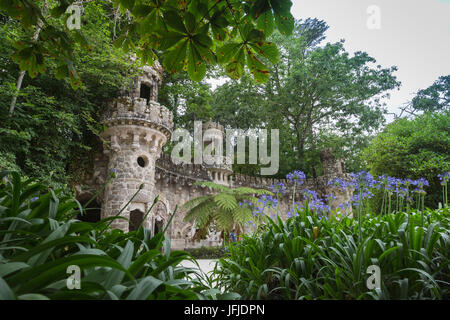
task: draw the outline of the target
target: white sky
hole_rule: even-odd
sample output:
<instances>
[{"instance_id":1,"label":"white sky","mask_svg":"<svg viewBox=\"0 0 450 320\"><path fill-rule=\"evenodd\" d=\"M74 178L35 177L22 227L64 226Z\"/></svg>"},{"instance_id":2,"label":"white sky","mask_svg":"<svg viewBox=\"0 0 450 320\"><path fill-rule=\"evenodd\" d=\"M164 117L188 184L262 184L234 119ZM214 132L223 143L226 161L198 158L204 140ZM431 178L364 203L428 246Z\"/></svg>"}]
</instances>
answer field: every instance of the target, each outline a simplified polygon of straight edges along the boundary
<instances>
[{"instance_id":1,"label":"white sky","mask_svg":"<svg viewBox=\"0 0 450 320\"><path fill-rule=\"evenodd\" d=\"M293 0L292 13L296 19L317 18L324 20L329 26L326 36L325 42L335 42L345 38L345 47L348 52L364 51L376 59L378 64L384 67L397 66L398 70L395 74L402 84L400 90L392 91L387 107L392 112L397 111L399 107L411 99L418 90L429 86L440 76L450 74L450 0ZM366 24L370 16L367 10L372 4L380 8L380 29L369 29Z\"/></svg>"}]
</instances>

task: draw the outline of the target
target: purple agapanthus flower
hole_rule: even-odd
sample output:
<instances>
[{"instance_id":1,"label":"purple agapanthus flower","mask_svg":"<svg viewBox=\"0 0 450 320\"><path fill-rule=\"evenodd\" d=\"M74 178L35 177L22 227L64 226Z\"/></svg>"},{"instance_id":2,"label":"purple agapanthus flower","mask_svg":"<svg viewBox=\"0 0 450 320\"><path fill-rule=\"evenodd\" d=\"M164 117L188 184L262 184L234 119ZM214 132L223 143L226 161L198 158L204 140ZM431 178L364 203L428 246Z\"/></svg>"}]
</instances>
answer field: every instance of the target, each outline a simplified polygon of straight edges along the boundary
<instances>
[{"instance_id":1,"label":"purple agapanthus flower","mask_svg":"<svg viewBox=\"0 0 450 320\"><path fill-rule=\"evenodd\" d=\"M305 176L304 172L297 170L293 171L295 172L291 172L286 175L287 180L291 183L294 184L300 185L303 184L303 183L306 178L306 174Z\"/></svg>"},{"instance_id":2,"label":"purple agapanthus flower","mask_svg":"<svg viewBox=\"0 0 450 320\"><path fill-rule=\"evenodd\" d=\"M276 208L277 204L278 206L278 202L277 198L269 195L263 195L258 199L258 203L262 204L264 206L262 207Z\"/></svg>"},{"instance_id":3,"label":"purple agapanthus flower","mask_svg":"<svg viewBox=\"0 0 450 320\"><path fill-rule=\"evenodd\" d=\"M281 182L274 184L269 187L271 191L275 193L277 195L279 194L284 195L286 193L286 189L285 185Z\"/></svg>"},{"instance_id":4,"label":"purple agapanthus flower","mask_svg":"<svg viewBox=\"0 0 450 320\"><path fill-rule=\"evenodd\" d=\"M318 194L314 190L304 189L302 192L306 199L309 201L317 200L318 198Z\"/></svg>"},{"instance_id":5,"label":"purple agapanthus flower","mask_svg":"<svg viewBox=\"0 0 450 320\"><path fill-rule=\"evenodd\" d=\"M345 191L348 187L348 186L347 182L339 178L334 178L328 182L328 185L332 185L335 188L339 189L341 191Z\"/></svg>"},{"instance_id":6,"label":"purple agapanthus flower","mask_svg":"<svg viewBox=\"0 0 450 320\"><path fill-rule=\"evenodd\" d=\"M450 179L450 171L446 172L443 172L445 173L439 174L437 175L441 183L441 185L445 185Z\"/></svg>"}]
</instances>

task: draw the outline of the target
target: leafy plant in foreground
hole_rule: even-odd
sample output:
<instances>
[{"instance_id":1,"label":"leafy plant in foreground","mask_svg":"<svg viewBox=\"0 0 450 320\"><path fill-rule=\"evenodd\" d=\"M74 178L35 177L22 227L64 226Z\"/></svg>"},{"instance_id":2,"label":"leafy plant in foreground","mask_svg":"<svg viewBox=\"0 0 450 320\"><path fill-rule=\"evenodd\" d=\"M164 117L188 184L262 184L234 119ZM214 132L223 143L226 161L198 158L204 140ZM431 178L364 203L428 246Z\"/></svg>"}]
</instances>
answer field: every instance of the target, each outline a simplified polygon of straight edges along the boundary
<instances>
[{"instance_id":1,"label":"leafy plant in foreground","mask_svg":"<svg viewBox=\"0 0 450 320\"><path fill-rule=\"evenodd\" d=\"M196 270L179 266L181 260L190 260L196 262L186 252L170 250L170 242L161 232L151 238L151 232L141 225L137 231L127 233L107 226L111 220L125 218L118 216L105 219L97 223L80 222L74 218L83 209L78 202L67 197L58 198L60 191L47 190L45 186L30 179L23 182L17 173L2 172L0 179L0 299L105 299L109 300L128 299L197 299L222 298L221 293L208 287L198 279ZM67 289L67 267L71 265L79 266L82 271L81 280L81 290L71 290Z\"/></svg>"},{"instance_id":2,"label":"leafy plant in foreground","mask_svg":"<svg viewBox=\"0 0 450 320\"><path fill-rule=\"evenodd\" d=\"M245 299L448 299L450 295L450 223L450 211L445 208L433 211L425 210L423 227L421 214L416 212L389 214L382 216L366 215L361 218L361 238L359 238L359 222L349 217L338 218L334 217L320 219L306 208L295 217L284 222L279 218L275 221L269 219L270 227L259 237L245 236L242 242L229 246L229 257L220 259L218 267L215 271L222 289L238 292ZM365 271L369 265L378 265L381 270L381 289L367 290L366 281L368 276Z\"/></svg>"}]
</instances>

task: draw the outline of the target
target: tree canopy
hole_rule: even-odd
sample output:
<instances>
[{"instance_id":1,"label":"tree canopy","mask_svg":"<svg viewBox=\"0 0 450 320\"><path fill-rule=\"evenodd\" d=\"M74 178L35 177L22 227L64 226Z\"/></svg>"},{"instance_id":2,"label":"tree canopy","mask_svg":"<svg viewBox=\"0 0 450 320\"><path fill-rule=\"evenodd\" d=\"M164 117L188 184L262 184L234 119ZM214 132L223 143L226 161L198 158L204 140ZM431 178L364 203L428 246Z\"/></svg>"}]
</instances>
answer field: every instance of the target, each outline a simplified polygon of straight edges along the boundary
<instances>
[{"instance_id":1,"label":"tree canopy","mask_svg":"<svg viewBox=\"0 0 450 320\"><path fill-rule=\"evenodd\" d=\"M185 70L193 80L199 81L205 76L207 65L219 64L225 68L227 75L233 78L239 78L247 67L257 81L267 81L269 70L263 59L267 59L274 63L278 61L278 51L275 45L267 39L275 29L284 34L292 34L294 20L290 12L292 4L291 0L188 0L184 1L172 0L114 0L114 36L116 46L128 52L135 52L143 63L151 64L158 59L158 53L163 55L162 63L166 70L173 73ZM70 30L66 26L66 22L70 15L65 11L77 1L73 0L39 0L3 0L0 7L9 16L17 20L29 34L39 28L39 36L34 39L25 38L15 42L15 52L13 56L16 63L32 77L45 72L51 59L55 59L57 63L56 74L60 77L70 77L72 86L76 88L81 85L81 78L77 71L78 66L75 62L74 49L79 45L89 48L93 45L83 28ZM93 2L104 4L101 0ZM87 21L87 17L83 21L83 26Z\"/></svg>"},{"instance_id":2,"label":"tree canopy","mask_svg":"<svg viewBox=\"0 0 450 320\"><path fill-rule=\"evenodd\" d=\"M384 122L385 100L389 91L400 86L394 75L396 67L384 68L375 64L376 60L364 52L355 52L352 56L343 48L343 42L322 44L328 26L324 22L317 19L309 19L296 22L293 34L287 38L276 33L270 38L280 48L280 58L278 63L272 65L267 83L259 85L244 77L238 81L231 81L218 88L213 94L213 107L216 119L242 128L255 127L280 128L281 151L284 162L280 174L285 174L294 169L300 169L312 173L312 167L318 166L318 148L326 146L328 140L332 141L338 154L350 153L353 159L357 159L356 153L368 142L364 137L377 131Z\"/></svg>"}]
</instances>

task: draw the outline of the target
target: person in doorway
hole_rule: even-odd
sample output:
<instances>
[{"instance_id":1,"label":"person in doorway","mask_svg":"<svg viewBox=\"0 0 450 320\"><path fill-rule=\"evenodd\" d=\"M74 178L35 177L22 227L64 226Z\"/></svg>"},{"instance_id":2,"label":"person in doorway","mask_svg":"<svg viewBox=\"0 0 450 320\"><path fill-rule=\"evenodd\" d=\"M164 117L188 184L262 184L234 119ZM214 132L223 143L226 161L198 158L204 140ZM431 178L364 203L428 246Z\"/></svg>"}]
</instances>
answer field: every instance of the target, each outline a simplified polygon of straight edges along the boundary
<instances>
[{"instance_id":1,"label":"person in doorway","mask_svg":"<svg viewBox=\"0 0 450 320\"><path fill-rule=\"evenodd\" d=\"M230 241L232 242L236 242L237 238L236 236L235 229L233 229L233 230L230 234Z\"/></svg>"}]
</instances>

